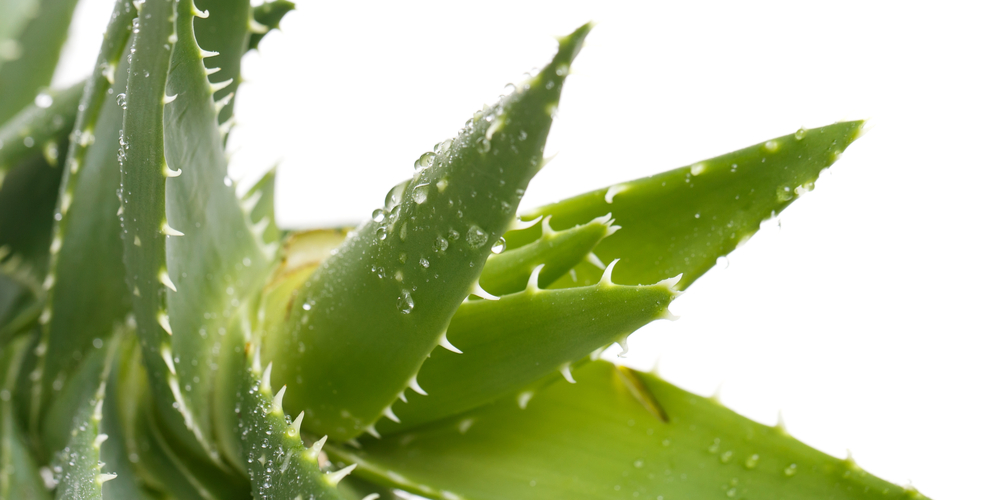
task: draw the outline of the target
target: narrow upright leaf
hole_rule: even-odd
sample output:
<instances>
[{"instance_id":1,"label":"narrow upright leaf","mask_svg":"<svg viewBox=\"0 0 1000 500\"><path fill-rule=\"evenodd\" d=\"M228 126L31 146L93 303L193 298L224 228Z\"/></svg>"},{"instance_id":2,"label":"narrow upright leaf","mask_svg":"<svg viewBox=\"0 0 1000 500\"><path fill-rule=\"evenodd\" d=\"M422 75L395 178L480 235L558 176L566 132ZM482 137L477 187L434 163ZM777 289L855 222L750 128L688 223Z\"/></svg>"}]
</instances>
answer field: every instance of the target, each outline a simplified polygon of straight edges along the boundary
<instances>
[{"instance_id":1,"label":"narrow upright leaf","mask_svg":"<svg viewBox=\"0 0 1000 500\"><path fill-rule=\"evenodd\" d=\"M356 436L374 423L398 397L435 345L446 342L444 334L449 319L472 290L494 243L509 225L528 182L541 166L541 155L568 69L590 28L589 23L561 40L555 60L513 94L475 114L458 136L416 160L414 178L389 192L385 206L318 269L295 304L285 332L265 337L265 358L273 360L275 381L289 386L288 408L307 411L305 427L340 441Z\"/></svg>"},{"instance_id":2,"label":"narrow upright leaf","mask_svg":"<svg viewBox=\"0 0 1000 500\"><path fill-rule=\"evenodd\" d=\"M0 350L0 498L32 500L50 498L38 473L39 469L24 440L24 430L19 427L15 413L14 402L16 379L26 350L31 344L26 337L20 337Z\"/></svg>"},{"instance_id":3,"label":"narrow upright leaf","mask_svg":"<svg viewBox=\"0 0 1000 500\"><path fill-rule=\"evenodd\" d=\"M83 93L84 81L69 88L41 95L32 103L0 127L0 185L6 172L32 155L43 155L53 164L58 157L57 146L66 139L73 127L79 103Z\"/></svg>"}]
</instances>

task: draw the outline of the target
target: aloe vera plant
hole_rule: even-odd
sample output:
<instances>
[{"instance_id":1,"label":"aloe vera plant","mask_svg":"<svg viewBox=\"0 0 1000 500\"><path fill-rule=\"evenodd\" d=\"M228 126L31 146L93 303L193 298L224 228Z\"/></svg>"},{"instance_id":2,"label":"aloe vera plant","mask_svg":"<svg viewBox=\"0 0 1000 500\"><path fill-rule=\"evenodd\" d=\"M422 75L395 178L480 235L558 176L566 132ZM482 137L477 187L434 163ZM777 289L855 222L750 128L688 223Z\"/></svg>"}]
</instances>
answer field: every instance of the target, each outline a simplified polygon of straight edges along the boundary
<instances>
[{"instance_id":1,"label":"aloe vera plant","mask_svg":"<svg viewBox=\"0 0 1000 500\"><path fill-rule=\"evenodd\" d=\"M0 5L0 293L0 498L390 499L412 494L434 499L924 498L916 491L875 478L854 464L808 448L778 427L760 425L649 374L599 360L602 350L652 321L673 318L667 306L688 286L804 192L861 132L862 121L799 131L708 160L532 209L519 209L525 188L544 163L542 152L569 70L589 31L589 24L560 39L552 63L470 118L457 134L416 157L414 176L392 187L371 218L356 227L287 232L274 223L274 170L240 196L228 175L224 145L233 122L233 98L240 82L240 60L294 6L282 0L251 7L248 2L213 0L118 1L97 61L87 81L63 90L38 90L50 79L74 4L67 0L18 0Z\"/></svg>"}]
</instances>

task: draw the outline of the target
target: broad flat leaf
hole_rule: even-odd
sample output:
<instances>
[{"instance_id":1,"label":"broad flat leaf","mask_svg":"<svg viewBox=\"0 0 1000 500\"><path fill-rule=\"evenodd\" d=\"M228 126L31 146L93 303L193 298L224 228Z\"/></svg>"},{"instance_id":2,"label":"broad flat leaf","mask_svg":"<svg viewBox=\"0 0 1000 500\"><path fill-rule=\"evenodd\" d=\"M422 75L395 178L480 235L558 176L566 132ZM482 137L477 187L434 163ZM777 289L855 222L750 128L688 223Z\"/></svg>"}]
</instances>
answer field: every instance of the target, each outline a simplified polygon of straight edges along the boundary
<instances>
[{"instance_id":1,"label":"broad flat leaf","mask_svg":"<svg viewBox=\"0 0 1000 500\"><path fill-rule=\"evenodd\" d=\"M480 285L488 292L495 295L502 295L523 290L532 271L539 265L545 265L538 277L538 287L545 288L589 257L593 249L603 238L614 233L619 227L611 225L613 221L609 215L563 231L553 231L547 219L542 221L542 233L539 239L522 247L500 253L489 258L480 278ZM605 268L604 264L592 258L588 260L602 272Z\"/></svg>"},{"instance_id":2,"label":"broad flat leaf","mask_svg":"<svg viewBox=\"0 0 1000 500\"><path fill-rule=\"evenodd\" d=\"M552 384L521 410L512 398L442 422L375 441L366 441L362 450L329 449L345 460L357 462L360 476L435 499L456 500L520 499L640 499L763 498L783 500L923 499L917 492L887 483L863 471L854 462L825 455L791 438L782 428L761 425L740 416L713 401L683 391L653 376L597 360L576 371L577 384Z\"/></svg>"},{"instance_id":3,"label":"broad flat leaf","mask_svg":"<svg viewBox=\"0 0 1000 500\"><path fill-rule=\"evenodd\" d=\"M58 158L58 145L65 141L73 127L79 103L83 93L84 81L69 88L45 94L48 99L39 99L22 110L0 128L0 185L4 175L9 169L30 157L43 155L53 164Z\"/></svg>"},{"instance_id":4,"label":"broad flat leaf","mask_svg":"<svg viewBox=\"0 0 1000 500\"><path fill-rule=\"evenodd\" d=\"M682 290L716 264L716 259L729 253L758 230L761 222L777 214L803 193L811 189L820 172L831 165L848 145L859 136L863 121L839 123L816 129L805 130L685 167L591 192L527 212L521 219L550 216L552 226L558 229L580 224L610 212L621 229L598 245L594 253L604 262L619 258L620 282L626 284L652 283L678 274L684 274L679 286ZM601 276L600 270L585 263L574 268L577 281L565 275L553 287L580 286L595 283ZM515 248L537 239L540 229L536 227L506 234L508 245Z\"/></svg>"},{"instance_id":5,"label":"broad flat leaf","mask_svg":"<svg viewBox=\"0 0 1000 500\"><path fill-rule=\"evenodd\" d=\"M264 356L274 362L274 379L289 386L287 405L294 410L307 410L305 428L340 441L356 436L374 423L391 406L436 344L446 342L443 335L451 316L474 287L492 246L511 222L526 185L541 166L541 155L569 65L579 50L590 24L563 39L552 63L513 94L476 114L456 138L417 159L415 178L389 191L385 208L344 243L305 284L283 332L264 337Z\"/></svg>"},{"instance_id":6,"label":"broad flat leaf","mask_svg":"<svg viewBox=\"0 0 1000 500\"><path fill-rule=\"evenodd\" d=\"M440 418L460 413L521 390L535 381L560 370L568 381L573 381L570 365L615 341L625 345L625 338L638 328L654 320L669 317L668 304L678 294L667 281L649 286L622 286L611 283L613 262L601 283L592 286L557 290L540 290L534 274L525 292L502 296L498 301L470 301L461 306L448 327L448 337L463 354L437 349L423 365L416 381L426 394L409 393L408 403L398 402L393 409L400 423L382 421L379 427L380 433L400 432ZM534 394L530 390L517 395L525 405Z\"/></svg>"},{"instance_id":7,"label":"broad flat leaf","mask_svg":"<svg viewBox=\"0 0 1000 500\"><path fill-rule=\"evenodd\" d=\"M49 84L60 54L76 4L76 0L38 0L36 14L24 23L15 38L4 39L0 34L0 97L0 124L5 122L24 107L33 101L40 90ZM18 3L22 0L11 0Z\"/></svg>"}]
</instances>

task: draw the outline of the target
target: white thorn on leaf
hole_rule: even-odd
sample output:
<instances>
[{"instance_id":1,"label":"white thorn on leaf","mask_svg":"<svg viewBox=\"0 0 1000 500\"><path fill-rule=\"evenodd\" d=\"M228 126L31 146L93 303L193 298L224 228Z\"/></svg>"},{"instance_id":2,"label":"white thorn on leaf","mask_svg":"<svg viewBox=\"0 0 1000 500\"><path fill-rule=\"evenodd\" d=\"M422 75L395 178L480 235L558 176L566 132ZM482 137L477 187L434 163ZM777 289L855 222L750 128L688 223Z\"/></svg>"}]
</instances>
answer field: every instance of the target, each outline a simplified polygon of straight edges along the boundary
<instances>
[{"instance_id":1,"label":"white thorn on leaf","mask_svg":"<svg viewBox=\"0 0 1000 500\"><path fill-rule=\"evenodd\" d=\"M385 417L392 421L396 423L400 423L400 421L398 417L394 414L390 405L385 408L382 413Z\"/></svg>"},{"instance_id":2,"label":"white thorn on leaf","mask_svg":"<svg viewBox=\"0 0 1000 500\"><path fill-rule=\"evenodd\" d=\"M102 484L112 480L117 477L117 473L100 473L96 479L97 484Z\"/></svg>"},{"instance_id":3,"label":"white thorn on leaf","mask_svg":"<svg viewBox=\"0 0 1000 500\"><path fill-rule=\"evenodd\" d=\"M616 259L606 266L598 285L607 286L613 286L612 275L613 269L620 259Z\"/></svg>"},{"instance_id":4,"label":"white thorn on leaf","mask_svg":"<svg viewBox=\"0 0 1000 500\"><path fill-rule=\"evenodd\" d=\"M535 394L531 391L526 391L521 393L517 397L517 401L518 405L522 410L525 409L528 403Z\"/></svg>"},{"instance_id":5,"label":"white thorn on leaf","mask_svg":"<svg viewBox=\"0 0 1000 500\"><path fill-rule=\"evenodd\" d=\"M404 403L408 403L408 401L405 394L405 388L404 390L400 392L398 396L400 400Z\"/></svg>"},{"instance_id":6,"label":"white thorn on leaf","mask_svg":"<svg viewBox=\"0 0 1000 500\"><path fill-rule=\"evenodd\" d=\"M325 435L315 442L310 449L311 453L315 455L319 455L329 436Z\"/></svg>"},{"instance_id":7,"label":"white thorn on leaf","mask_svg":"<svg viewBox=\"0 0 1000 500\"><path fill-rule=\"evenodd\" d=\"M261 372L260 346L257 346L254 350L254 354L252 360L251 368L254 374L258 374L262 373Z\"/></svg>"},{"instance_id":8,"label":"white thorn on leaf","mask_svg":"<svg viewBox=\"0 0 1000 500\"><path fill-rule=\"evenodd\" d=\"M210 89L213 94L229 86L234 80L231 78L224 81L216 83L210 83L209 86Z\"/></svg>"},{"instance_id":9,"label":"white thorn on leaf","mask_svg":"<svg viewBox=\"0 0 1000 500\"><path fill-rule=\"evenodd\" d=\"M569 383L573 384L577 383L576 382L573 377L571 372L571 368L569 363L565 363L558 369L562 375Z\"/></svg>"},{"instance_id":10,"label":"white thorn on leaf","mask_svg":"<svg viewBox=\"0 0 1000 500\"><path fill-rule=\"evenodd\" d=\"M627 341L627 335L624 335L617 340L616 339L616 343L621 347L622 351L618 355L618 357L625 357L629 350L629 347Z\"/></svg>"},{"instance_id":11,"label":"white thorn on leaf","mask_svg":"<svg viewBox=\"0 0 1000 500\"><path fill-rule=\"evenodd\" d=\"M221 124L220 123L219 130L221 135L225 135L229 133L232 129L236 122L234 115ZM257 194L263 194L259 190Z\"/></svg>"},{"instance_id":12,"label":"white thorn on leaf","mask_svg":"<svg viewBox=\"0 0 1000 500\"><path fill-rule=\"evenodd\" d=\"M614 225L609 225L606 230L604 237L606 238L612 235L622 228L620 227L622 226Z\"/></svg>"},{"instance_id":13,"label":"white thorn on leaf","mask_svg":"<svg viewBox=\"0 0 1000 500\"><path fill-rule=\"evenodd\" d=\"M528 221L525 221L518 217L513 220L508 227L508 231L513 231L526 229L532 227L544 218L540 215L535 218Z\"/></svg>"},{"instance_id":14,"label":"white thorn on leaf","mask_svg":"<svg viewBox=\"0 0 1000 500\"><path fill-rule=\"evenodd\" d=\"M379 493L372 493L362 498L361 500L377 500L381 498Z\"/></svg>"},{"instance_id":15,"label":"white thorn on leaf","mask_svg":"<svg viewBox=\"0 0 1000 500\"><path fill-rule=\"evenodd\" d=\"M273 398L271 413L282 413L282 405L283 397L285 393L287 386L282 386L278 391Z\"/></svg>"},{"instance_id":16,"label":"white thorn on leaf","mask_svg":"<svg viewBox=\"0 0 1000 500\"><path fill-rule=\"evenodd\" d=\"M205 72L206 76L209 76L218 72L222 69L221 67L217 67L209 68L205 67Z\"/></svg>"},{"instance_id":17,"label":"white thorn on leaf","mask_svg":"<svg viewBox=\"0 0 1000 500\"><path fill-rule=\"evenodd\" d=\"M545 264L540 264L533 269L531 273L527 284L526 291L530 293L537 292L539 291L538 279L541 271L544 268Z\"/></svg>"},{"instance_id":18,"label":"white thorn on leaf","mask_svg":"<svg viewBox=\"0 0 1000 500\"><path fill-rule=\"evenodd\" d=\"M614 221L611 211L605 215L597 217L590 221L590 223L600 223L606 225L604 226L609 226Z\"/></svg>"},{"instance_id":19,"label":"white thorn on leaf","mask_svg":"<svg viewBox=\"0 0 1000 500\"><path fill-rule=\"evenodd\" d=\"M203 11L199 10L192 2L193 13L192 14L197 17L204 19L209 17L210 14L208 10Z\"/></svg>"},{"instance_id":20,"label":"white thorn on leaf","mask_svg":"<svg viewBox=\"0 0 1000 500\"><path fill-rule=\"evenodd\" d=\"M381 439L381 436L376 429L374 425L369 425L369 426L365 428L365 433L366 432L371 435L377 439Z\"/></svg>"},{"instance_id":21,"label":"white thorn on leaf","mask_svg":"<svg viewBox=\"0 0 1000 500\"><path fill-rule=\"evenodd\" d=\"M265 34L269 31L268 27L258 22L251 16L249 20L248 29L251 33L256 34Z\"/></svg>"},{"instance_id":22,"label":"white thorn on leaf","mask_svg":"<svg viewBox=\"0 0 1000 500\"><path fill-rule=\"evenodd\" d=\"M174 292L177 292L177 289L174 283L172 282L166 269L163 269L159 274L159 279L162 284Z\"/></svg>"},{"instance_id":23,"label":"white thorn on leaf","mask_svg":"<svg viewBox=\"0 0 1000 500\"><path fill-rule=\"evenodd\" d=\"M355 448L360 449L362 448L361 443L356 439L353 438L346 440L345 443Z\"/></svg>"},{"instance_id":24,"label":"white thorn on leaf","mask_svg":"<svg viewBox=\"0 0 1000 500\"><path fill-rule=\"evenodd\" d=\"M160 311L157 316L157 320L160 325L163 329L168 335L172 335L173 333L169 322L169 318L166 312Z\"/></svg>"},{"instance_id":25,"label":"white thorn on leaf","mask_svg":"<svg viewBox=\"0 0 1000 500\"><path fill-rule=\"evenodd\" d=\"M605 348L603 347L599 347L591 352L589 356L590 361L595 361L600 358L601 355Z\"/></svg>"},{"instance_id":26,"label":"white thorn on leaf","mask_svg":"<svg viewBox=\"0 0 1000 500\"><path fill-rule=\"evenodd\" d=\"M101 445L107 440L109 436L107 434L101 433L96 436L94 443L95 448L100 448Z\"/></svg>"},{"instance_id":27,"label":"white thorn on leaf","mask_svg":"<svg viewBox=\"0 0 1000 500\"><path fill-rule=\"evenodd\" d=\"M161 233L168 236L182 236L185 234L170 227L168 223L164 221L161 227Z\"/></svg>"},{"instance_id":28,"label":"white thorn on leaf","mask_svg":"<svg viewBox=\"0 0 1000 500\"><path fill-rule=\"evenodd\" d=\"M600 269L604 270L608 268L607 267L594 252L589 252L586 258L587 261Z\"/></svg>"},{"instance_id":29,"label":"white thorn on leaf","mask_svg":"<svg viewBox=\"0 0 1000 500\"><path fill-rule=\"evenodd\" d=\"M219 55L219 52L213 51L207 51L202 49L200 53L201 57L205 59L217 56Z\"/></svg>"},{"instance_id":30,"label":"white thorn on leaf","mask_svg":"<svg viewBox=\"0 0 1000 500\"><path fill-rule=\"evenodd\" d=\"M293 432L293 434L299 434L300 432L302 422L304 418L304 411L301 411L300 413L291 424L291 429Z\"/></svg>"},{"instance_id":31,"label":"white thorn on leaf","mask_svg":"<svg viewBox=\"0 0 1000 500\"><path fill-rule=\"evenodd\" d=\"M440 346L450 351L460 354L463 352L449 342L446 336L446 331L440 337L438 342Z\"/></svg>"},{"instance_id":32,"label":"white thorn on leaf","mask_svg":"<svg viewBox=\"0 0 1000 500\"><path fill-rule=\"evenodd\" d=\"M420 386L417 381L417 376L415 375L409 380L408 384L409 388L418 394L425 396L428 394Z\"/></svg>"},{"instance_id":33,"label":"white thorn on leaf","mask_svg":"<svg viewBox=\"0 0 1000 500\"><path fill-rule=\"evenodd\" d=\"M172 103L177 97L178 96L177 94L171 95L167 95L165 94L163 99L163 103L164 105Z\"/></svg>"},{"instance_id":34,"label":"white thorn on leaf","mask_svg":"<svg viewBox=\"0 0 1000 500\"><path fill-rule=\"evenodd\" d=\"M683 292L677 289L676 287L683 277L683 272L673 277L662 280L658 283L665 286L669 291L675 295L681 295Z\"/></svg>"},{"instance_id":35,"label":"white thorn on leaf","mask_svg":"<svg viewBox=\"0 0 1000 500\"><path fill-rule=\"evenodd\" d=\"M215 108L217 114L233 99L234 93L230 92L230 93L215 102Z\"/></svg>"},{"instance_id":36,"label":"white thorn on leaf","mask_svg":"<svg viewBox=\"0 0 1000 500\"><path fill-rule=\"evenodd\" d=\"M270 384L271 377L271 373L273 365L273 362L269 362L269 363L265 368L261 377L261 391L271 391L271 382Z\"/></svg>"},{"instance_id":37,"label":"white thorn on leaf","mask_svg":"<svg viewBox=\"0 0 1000 500\"><path fill-rule=\"evenodd\" d=\"M325 477L328 483L332 485L336 485L344 478L352 472L357 466L357 464L353 464L336 471L327 473Z\"/></svg>"},{"instance_id":38,"label":"white thorn on leaf","mask_svg":"<svg viewBox=\"0 0 1000 500\"><path fill-rule=\"evenodd\" d=\"M620 193L626 190L629 186L626 184L618 184L613 186L609 187L605 194L604 199L606 203L611 204L615 196Z\"/></svg>"},{"instance_id":39,"label":"white thorn on leaf","mask_svg":"<svg viewBox=\"0 0 1000 500\"><path fill-rule=\"evenodd\" d=\"M170 349L166 344L161 349L161 356L167 366L170 373L176 375L176 371L172 357L172 353Z\"/></svg>"},{"instance_id":40,"label":"white thorn on leaf","mask_svg":"<svg viewBox=\"0 0 1000 500\"><path fill-rule=\"evenodd\" d=\"M549 215L542 219L542 238L550 237L556 233L551 226L550 222L552 217L553 216Z\"/></svg>"},{"instance_id":41,"label":"white thorn on leaf","mask_svg":"<svg viewBox=\"0 0 1000 500\"><path fill-rule=\"evenodd\" d=\"M181 169L171 170L168 165L164 165L164 169L163 173L166 178L173 178L177 177L181 175L182 171Z\"/></svg>"},{"instance_id":42,"label":"white thorn on leaf","mask_svg":"<svg viewBox=\"0 0 1000 500\"><path fill-rule=\"evenodd\" d=\"M665 308L664 309L662 313L661 312L660 318L670 321L676 321L680 318L679 317L673 314L669 309Z\"/></svg>"},{"instance_id":43,"label":"white thorn on leaf","mask_svg":"<svg viewBox=\"0 0 1000 500\"><path fill-rule=\"evenodd\" d=\"M484 290L481 286L477 280L473 285L469 293L476 296L486 300L499 300L499 297L495 296Z\"/></svg>"}]
</instances>

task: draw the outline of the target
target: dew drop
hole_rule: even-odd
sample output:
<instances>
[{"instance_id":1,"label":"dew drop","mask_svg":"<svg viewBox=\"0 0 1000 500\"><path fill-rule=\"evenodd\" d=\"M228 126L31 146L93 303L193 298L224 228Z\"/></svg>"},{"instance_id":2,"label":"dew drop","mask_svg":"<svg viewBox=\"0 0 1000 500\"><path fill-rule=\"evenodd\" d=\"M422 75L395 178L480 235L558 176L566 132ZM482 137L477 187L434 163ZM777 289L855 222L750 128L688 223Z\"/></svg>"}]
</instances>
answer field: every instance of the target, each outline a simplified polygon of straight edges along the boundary
<instances>
[{"instance_id":1,"label":"dew drop","mask_svg":"<svg viewBox=\"0 0 1000 500\"><path fill-rule=\"evenodd\" d=\"M426 152L419 157L414 163L414 169L418 171L428 168L432 165L436 156L435 152Z\"/></svg>"},{"instance_id":2,"label":"dew drop","mask_svg":"<svg viewBox=\"0 0 1000 500\"><path fill-rule=\"evenodd\" d=\"M452 144L452 139L447 139L435 145L434 151L437 155L441 155L449 150Z\"/></svg>"},{"instance_id":3,"label":"dew drop","mask_svg":"<svg viewBox=\"0 0 1000 500\"><path fill-rule=\"evenodd\" d=\"M444 237L438 236L434 243L434 252L439 253L443 252L448 249L449 243Z\"/></svg>"},{"instance_id":4,"label":"dew drop","mask_svg":"<svg viewBox=\"0 0 1000 500\"><path fill-rule=\"evenodd\" d=\"M788 201L792 199L793 195L792 190L786 186L777 190L777 197L779 201Z\"/></svg>"},{"instance_id":5,"label":"dew drop","mask_svg":"<svg viewBox=\"0 0 1000 500\"><path fill-rule=\"evenodd\" d=\"M748 469L752 470L756 468L758 464L760 458L758 454L753 454L747 458L744 465Z\"/></svg>"},{"instance_id":6,"label":"dew drop","mask_svg":"<svg viewBox=\"0 0 1000 500\"><path fill-rule=\"evenodd\" d=\"M429 184L422 184L414 187L412 194L412 198L415 203L419 205L425 203L427 199L429 190Z\"/></svg>"},{"instance_id":7,"label":"dew drop","mask_svg":"<svg viewBox=\"0 0 1000 500\"><path fill-rule=\"evenodd\" d=\"M477 150L481 153L486 153L490 151L491 145L490 140L484 137L482 137L477 140L476 145Z\"/></svg>"},{"instance_id":8,"label":"dew drop","mask_svg":"<svg viewBox=\"0 0 1000 500\"><path fill-rule=\"evenodd\" d=\"M397 309L403 314L407 314L411 313L414 307L414 303L410 291L402 288L400 295L397 300Z\"/></svg>"},{"instance_id":9,"label":"dew drop","mask_svg":"<svg viewBox=\"0 0 1000 500\"><path fill-rule=\"evenodd\" d=\"M784 475L790 477L795 475L797 471L797 465L793 463L784 469Z\"/></svg>"},{"instance_id":10,"label":"dew drop","mask_svg":"<svg viewBox=\"0 0 1000 500\"><path fill-rule=\"evenodd\" d=\"M502 237L494 243L491 248L491 252L494 254L499 254L506 249L506 240Z\"/></svg>"},{"instance_id":11,"label":"dew drop","mask_svg":"<svg viewBox=\"0 0 1000 500\"><path fill-rule=\"evenodd\" d=\"M802 128L800 128L795 132L794 136L796 140L800 140L804 138L806 134L806 129Z\"/></svg>"},{"instance_id":12,"label":"dew drop","mask_svg":"<svg viewBox=\"0 0 1000 500\"><path fill-rule=\"evenodd\" d=\"M447 189L448 185L448 181L446 178L442 178L436 182L436 186L439 192L443 192Z\"/></svg>"},{"instance_id":13,"label":"dew drop","mask_svg":"<svg viewBox=\"0 0 1000 500\"><path fill-rule=\"evenodd\" d=\"M375 233L378 240L385 240L387 236L387 232L385 226L377 228L376 233Z\"/></svg>"},{"instance_id":14,"label":"dew drop","mask_svg":"<svg viewBox=\"0 0 1000 500\"><path fill-rule=\"evenodd\" d=\"M385 216L386 212L382 209L377 209L372 212L372 219L376 222L382 222L385 218Z\"/></svg>"},{"instance_id":15,"label":"dew drop","mask_svg":"<svg viewBox=\"0 0 1000 500\"><path fill-rule=\"evenodd\" d=\"M430 267L430 263L428 259L424 257L423 257L419 260L419 264L424 268L428 268Z\"/></svg>"},{"instance_id":16,"label":"dew drop","mask_svg":"<svg viewBox=\"0 0 1000 500\"><path fill-rule=\"evenodd\" d=\"M466 235L466 242L474 248L478 248L486 244L488 238L486 233L477 225L472 225L469 229Z\"/></svg>"},{"instance_id":17,"label":"dew drop","mask_svg":"<svg viewBox=\"0 0 1000 500\"><path fill-rule=\"evenodd\" d=\"M126 109L127 100L126 99L126 95L125 93L121 93L117 95L116 101L118 105L124 109Z\"/></svg>"}]
</instances>

